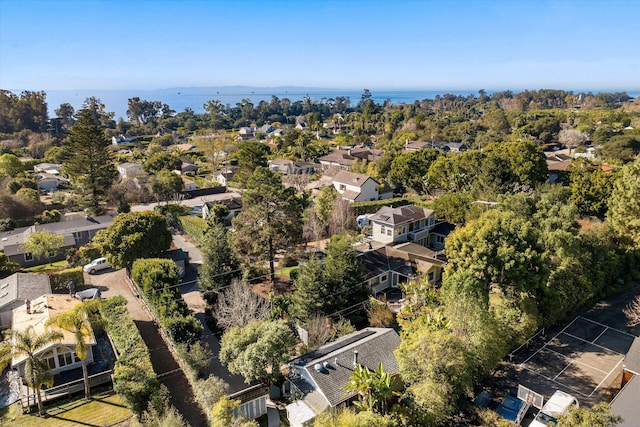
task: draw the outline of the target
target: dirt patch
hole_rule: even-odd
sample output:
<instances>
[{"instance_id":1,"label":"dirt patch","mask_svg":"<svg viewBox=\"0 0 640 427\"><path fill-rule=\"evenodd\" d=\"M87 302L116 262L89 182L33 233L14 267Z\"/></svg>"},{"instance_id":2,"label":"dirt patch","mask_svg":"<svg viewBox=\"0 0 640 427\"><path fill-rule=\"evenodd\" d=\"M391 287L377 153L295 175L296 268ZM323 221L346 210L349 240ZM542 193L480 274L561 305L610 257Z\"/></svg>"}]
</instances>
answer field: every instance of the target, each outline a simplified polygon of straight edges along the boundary
<instances>
[{"instance_id":1,"label":"dirt patch","mask_svg":"<svg viewBox=\"0 0 640 427\"><path fill-rule=\"evenodd\" d=\"M288 276L282 275L276 275L273 285L268 279L252 286L253 292L257 294L266 299L269 299L269 294L272 290L276 296L286 295L290 295L295 291L295 287L292 280Z\"/></svg>"}]
</instances>

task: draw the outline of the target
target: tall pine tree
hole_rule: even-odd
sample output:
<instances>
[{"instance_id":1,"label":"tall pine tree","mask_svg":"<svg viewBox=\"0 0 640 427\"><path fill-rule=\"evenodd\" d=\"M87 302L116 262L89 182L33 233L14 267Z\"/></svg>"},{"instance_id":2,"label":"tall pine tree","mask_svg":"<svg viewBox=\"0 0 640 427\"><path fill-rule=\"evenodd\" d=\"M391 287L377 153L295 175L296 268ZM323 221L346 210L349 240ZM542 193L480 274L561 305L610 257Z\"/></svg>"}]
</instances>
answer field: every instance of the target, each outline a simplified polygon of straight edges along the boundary
<instances>
[{"instance_id":1,"label":"tall pine tree","mask_svg":"<svg viewBox=\"0 0 640 427\"><path fill-rule=\"evenodd\" d=\"M64 170L71 178L79 194L88 197L88 207L93 214L98 214L102 210L100 204L102 197L117 177L117 171L110 153L108 149L110 142L99 123L98 113L90 108L84 108L79 112L76 124L70 128L67 147L68 157L63 164Z\"/></svg>"},{"instance_id":2,"label":"tall pine tree","mask_svg":"<svg viewBox=\"0 0 640 427\"><path fill-rule=\"evenodd\" d=\"M199 285L203 290L206 299L211 303L213 294L230 285L233 279L239 276L238 267L239 265L233 254L228 240L227 231L222 222L215 222L207 231L204 236L203 247L203 261L199 271Z\"/></svg>"}]
</instances>

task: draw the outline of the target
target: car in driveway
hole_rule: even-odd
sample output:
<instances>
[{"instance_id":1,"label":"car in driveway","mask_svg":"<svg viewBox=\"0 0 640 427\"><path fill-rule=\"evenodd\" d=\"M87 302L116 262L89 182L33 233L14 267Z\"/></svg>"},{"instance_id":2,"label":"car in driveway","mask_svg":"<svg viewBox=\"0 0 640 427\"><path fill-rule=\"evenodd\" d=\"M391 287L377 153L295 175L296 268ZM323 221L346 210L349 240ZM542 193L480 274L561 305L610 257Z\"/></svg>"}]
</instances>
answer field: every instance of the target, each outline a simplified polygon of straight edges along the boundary
<instances>
[{"instance_id":1,"label":"car in driveway","mask_svg":"<svg viewBox=\"0 0 640 427\"><path fill-rule=\"evenodd\" d=\"M557 390L547 402L543 406L534 419L529 425L529 427L545 427L551 423L557 424L557 418L567 414L570 407L574 406L579 407L579 403L575 397L569 394L559 390Z\"/></svg>"},{"instance_id":2,"label":"car in driveway","mask_svg":"<svg viewBox=\"0 0 640 427\"><path fill-rule=\"evenodd\" d=\"M86 273L93 274L94 274L99 271L110 268L112 266L107 262L106 258L102 257L103 258L99 258L95 259L88 264L83 267L83 269Z\"/></svg>"}]
</instances>

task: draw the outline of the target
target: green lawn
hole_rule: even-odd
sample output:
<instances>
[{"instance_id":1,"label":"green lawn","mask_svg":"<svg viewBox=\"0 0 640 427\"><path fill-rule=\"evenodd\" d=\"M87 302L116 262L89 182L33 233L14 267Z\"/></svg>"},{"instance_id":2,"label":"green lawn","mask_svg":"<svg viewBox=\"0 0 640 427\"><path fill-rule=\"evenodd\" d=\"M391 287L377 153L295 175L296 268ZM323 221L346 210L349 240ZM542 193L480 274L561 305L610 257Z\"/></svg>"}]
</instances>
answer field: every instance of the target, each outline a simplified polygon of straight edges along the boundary
<instances>
[{"instance_id":1,"label":"green lawn","mask_svg":"<svg viewBox=\"0 0 640 427\"><path fill-rule=\"evenodd\" d=\"M284 275L288 277L290 277L291 272L299 269L299 266L293 266L291 267L287 267L279 269L278 269L274 272L279 275Z\"/></svg>"},{"instance_id":2,"label":"green lawn","mask_svg":"<svg viewBox=\"0 0 640 427\"><path fill-rule=\"evenodd\" d=\"M51 270L58 270L63 269L67 267L67 260L62 260L57 262L50 264L49 263L31 267L21 269L23 272L38 273L45 272Z\"/></svg>"},{"instance_id":3,"label":"green lawn","mask_svg":"<svg viewBox=\"0 0 640 427\"><path fill-rule=\"evenodd\" d=\"M91 400L86 401L81 397L72 401L66 401L55 407L45 407L48 416L41 418L37 416L37 407L32 407L32 413L18 416L16 413L17 403L7 408L0 410L0 425L4 426L35 427L58 427L81 426L93 426L97 427L110 426L124 421L132 417L133 413L126 407L119 396L112 391L94 395Z\"/></svg>"}]
</instances>

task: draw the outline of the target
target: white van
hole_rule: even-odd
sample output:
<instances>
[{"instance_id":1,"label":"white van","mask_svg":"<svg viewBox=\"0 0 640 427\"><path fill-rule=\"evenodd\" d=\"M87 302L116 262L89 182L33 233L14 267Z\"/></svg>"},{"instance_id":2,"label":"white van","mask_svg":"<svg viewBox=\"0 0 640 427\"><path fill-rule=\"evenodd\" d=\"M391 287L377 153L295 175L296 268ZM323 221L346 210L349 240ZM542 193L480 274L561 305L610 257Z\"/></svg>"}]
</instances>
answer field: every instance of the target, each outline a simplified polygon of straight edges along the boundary
<instances>
[{"instance_id":1,"label":"white van","mask_svg":"<svg viewBox=\"0 0 640 427\"><path fill-rule=\"evenodd\" d=\"M95 259L88 264L83 267L84 271L90 274L94 274L98 271L109 268L112 266L105 260L107 259L103 257L101 258Z\"/></svg>"},{"instance_id":2,"label":"white van","mask_svg":"<svg viewBox=\"0 0 640 427\"><path fill-rule=\"evenodd\" d=\"M534 419L529 425L529 427L546 427L550 422L557 423L557 417L568 414L569 408L574 405L579 408L579 403L575 397L562 391L557 390L547 402L543 406Z\"/></svg>"}]
</instances>

